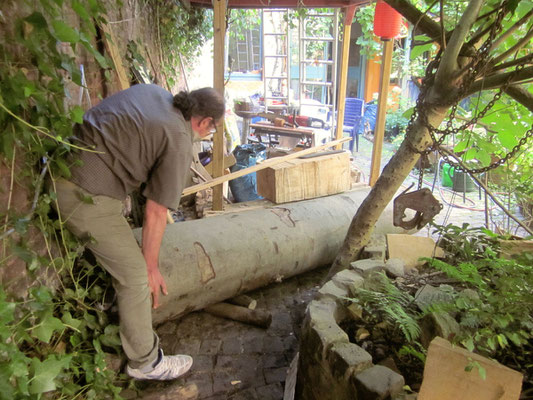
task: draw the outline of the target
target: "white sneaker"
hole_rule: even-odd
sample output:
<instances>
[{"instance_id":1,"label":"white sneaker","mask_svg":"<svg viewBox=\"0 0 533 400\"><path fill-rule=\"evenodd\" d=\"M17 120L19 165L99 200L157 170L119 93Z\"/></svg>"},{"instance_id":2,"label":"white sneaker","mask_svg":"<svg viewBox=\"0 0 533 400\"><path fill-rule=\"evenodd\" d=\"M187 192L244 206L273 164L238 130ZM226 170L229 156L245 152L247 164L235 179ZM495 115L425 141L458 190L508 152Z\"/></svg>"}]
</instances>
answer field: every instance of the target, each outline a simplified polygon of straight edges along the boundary
<instances>
[{"instance_id":1,"label":"white sneaker","mask_svg":"<svg viewBox=\"0 0 533 400\"><path fill-rule=\"evenodd\" d=\"M153 366L150 365L139 369L135 369L127 366L126 371L129 376L137 380L170 380L175 379L185 374L191 367L193 363L192 357L185 355L181 355L165 356L162 350L159 350L159 355L157 364Z\"/></svg>"}]
</instances>

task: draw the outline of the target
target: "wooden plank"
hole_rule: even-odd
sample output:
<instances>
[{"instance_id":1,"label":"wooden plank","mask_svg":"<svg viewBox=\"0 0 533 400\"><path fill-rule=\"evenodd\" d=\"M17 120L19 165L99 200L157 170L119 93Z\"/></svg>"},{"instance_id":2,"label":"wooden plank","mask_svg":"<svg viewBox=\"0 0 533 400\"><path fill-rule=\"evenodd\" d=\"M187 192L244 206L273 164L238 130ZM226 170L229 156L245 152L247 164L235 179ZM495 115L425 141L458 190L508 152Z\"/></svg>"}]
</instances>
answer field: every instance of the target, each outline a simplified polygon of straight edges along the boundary
<instances>
[{"instance_id":1,"label":"wooden plank","mask_svg":"<svg viewBox=\"0 0 533 400\"><path fill-rule=\"evenodd\" d=\"M224 54L226 23L226 0L213 0L214 16L214 80L214 87L224 96ZM224 177L223 159L224 155L224 122L223 117L216 128L216 132L213 136L213 177ZM213 210L223 210L223 185L220 184L213 187L213 202L212 206Z\"/></svg>"},{"instance_id":2,"label":"wooden plank","mask_svg":"<svg viewBox=\"0 0 533 400\"><path fill-rule=\"evenodd\" d=\"M430 237L416 236L405 234L387 234L387 245L389 258L398 258L404 260L406 269L411 269L424 263L424 261L419 261L419 258L424 257L432 258L430 257L443 258L444 256L444 252L442 248L437 246L434 240Z\"/></svg>"},{"instance_id":3,"label":"wooden plank","mask_svg":"<svg viewBox=\"0 0 533 400\"><path fill-rule=\"evenodd\" d=\"M112 60L118 77L119 83L121 90L124 90L130 87L130 82L128 76L124 67L122 63L122 59L113 34L108 25L104 24L101 24L100 27L104 35L102 35L105 47L110 56Z\"/></svg>"},{"instance_id":4,"label":"wooden plank","mask_svg":"<svg viewBox=\"0 0 533 400\"><path fill-rule=\"evenodd\" d=\"M372 155L370 176L368 185L373 186L377 180L380 174L380 167L384 135L386 114L387 99L390 81L390 76L392 63L393 41L391 40L385 40L383 43L383 57L380 75L380 85L378 101L378 107L376 123L374 134L373 150Z\"/></svg>"},{"instance_id":5,"label":"wooden plank","mask_svg":"<svg viewBox=\"0 0 533 400\"><path fill-rule=\"evenodd\" d=\"M335 153L314 158L290 160L285 162L257 172L257 182L258 194L276 203L283 203L308 199L340 193L350 189L351 185L350 166L350 154L347 152Z\"/></svg>"},{"instance_id":6,"label":"wooden plank","mask_svg":"<svg viewBox=\"0 0 533 400\"><path fill-rule=\"evenodd\" d=\"M417 399L422 400L485 400L489 399L508 400L519 400L523 377L521 373L511 369L496 362L456 346L452 346L449 342L437 336L430 344L426 361L422 386ZM464 370L470 362L477 362L485 370L486 379L481 378L478 368L474 367L470 372Z\"/></svg>"},{"instance_id":7,"label":"wooden plank","mask_svg":"<svg viewBox=\"0 0 533 400\"><path fill-rule=\"evenodd\" d=\"M267 160L257 165L222 176L214 178L212 181L192 186L184 189L182 196L185 196L196 192L222 183L269 167L289 160L294 159L306 154L310 154L336 145L351 140L351 138L343 138L343 139L334 141L315 147L299 151L295 153L282 157L278 157Z\"/></svg>"},{"instance_id":8,"label":"wooden plank","mask_svg":"<svg viewBox=\"0 0 533 400\"><path fill-rule=\"evenodd\" d=\"M345 110L346 91L348 70L349 51L351 32L351 26L355 11L355 6L350 6L345 9L344 27L343 38L342 61L339 82L337 109L338 107L337 116L336 139L341 139L343 136L343 126ZM342 148L338 144L337 149Z\"/></svg>"}]
</instances>

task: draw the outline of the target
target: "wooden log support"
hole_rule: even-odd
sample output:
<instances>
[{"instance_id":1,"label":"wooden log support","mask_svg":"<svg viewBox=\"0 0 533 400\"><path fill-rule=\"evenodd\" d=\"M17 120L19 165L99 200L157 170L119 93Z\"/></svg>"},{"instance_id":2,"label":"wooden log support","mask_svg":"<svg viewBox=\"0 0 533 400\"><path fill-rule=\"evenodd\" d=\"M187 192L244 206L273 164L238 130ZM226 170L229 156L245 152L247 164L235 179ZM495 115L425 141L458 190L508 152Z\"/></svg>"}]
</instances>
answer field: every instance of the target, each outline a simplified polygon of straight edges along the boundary
<instances>
[{"instance_id":1,"label":"wooden log support","mask_svg":"<svg viewBox=\"0 0 533 400\"><path fill-rule=\"evenodd\" d=\"M213 58L214 62L214 88L224 97L224 47L226 28L226 0L213 0L214 16L213 20L214 28L214 54ZM213 172L212 176L215 178L224 176L223 157L224 159L224 118L221 118L216 128L216 131L213 136ZM213 210L223 210L223 184L217 184L213 189Z\"/></svg>"},{"instance_id":2,"label":"wooden log support","mask_svg":"<svg viewBox=\"0 0 533 400\"><path fill-rule=\"evenodd\" d=\"M248 309L255 310L257 305L257 301L254 299L246 295L239 295L228 300L228 302L232 304L237 305L248 308Z\"/></svg>"},{"instance_id":3,"label":"wooden log support","mask_svg":"<svg viewBox=\"0 0 533 400\"><path fill-rule=\"evenodd\" d=\"M369 181L370 186L373 186L376 182L380 174L380 167L382 150L384 135L386 116L386 110L388 93L390 81L390 77L392 62L393 44L393 40L383 40L383 58L381 67L379 93L378 100L378 107L374 137L370 176Z\"/></svg>"},{"instance_id":4,"label":"wooden log support","mask_svg":"<svg viewBox=\"0 0 533 400\"><path fill-rule=\"evenodd\" d=\"M346 91L348 71L349 48L350 42L352 19L353 21L356 5L345 8L344 26L341 70L340 71L338 96L337 107L337 116L336 139L341 139L343 135L343 126L345 110ZM337 149L341 149L341 145L337 145Z\"/></svg>"},{"instance_id":5,"label":"wooden log support","mask_svg":"<svg viewBox=\"0 0 533 400\"><path fill-rule=\"evenodd\" d=\"M253 325L267 329L270 325L272 320L271 314L262 310L252 310L248 308L227 303L218 303L205 308L205 311L213 315Z\"/></svg>"}]
</instances>

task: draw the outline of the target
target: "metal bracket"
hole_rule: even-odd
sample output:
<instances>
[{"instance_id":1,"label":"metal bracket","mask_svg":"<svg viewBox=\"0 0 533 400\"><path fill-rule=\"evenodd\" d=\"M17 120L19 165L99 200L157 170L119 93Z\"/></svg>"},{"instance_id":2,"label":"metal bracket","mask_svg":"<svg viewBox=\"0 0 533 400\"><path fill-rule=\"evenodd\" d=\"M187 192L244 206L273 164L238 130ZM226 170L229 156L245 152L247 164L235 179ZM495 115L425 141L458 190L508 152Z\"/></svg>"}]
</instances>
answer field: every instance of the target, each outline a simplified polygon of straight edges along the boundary
<instances>
[{"instance_id":1,"label":"metal bracket","mask_svg":"<svg viewBox=\"0 0 533 400\"><path fill-rule=\"evenodd\" d=\"M429 189L425 188L408 193L407 192L415 185L413 184L394 199L393 216L393 222L394 226L398 226L408 230L415 228L421 229L424 226L435 216L442 210L443 206L433 195ZM412 220L404 221L406 208L416 211L415 215Z\"/></svg>"}]
</instances>

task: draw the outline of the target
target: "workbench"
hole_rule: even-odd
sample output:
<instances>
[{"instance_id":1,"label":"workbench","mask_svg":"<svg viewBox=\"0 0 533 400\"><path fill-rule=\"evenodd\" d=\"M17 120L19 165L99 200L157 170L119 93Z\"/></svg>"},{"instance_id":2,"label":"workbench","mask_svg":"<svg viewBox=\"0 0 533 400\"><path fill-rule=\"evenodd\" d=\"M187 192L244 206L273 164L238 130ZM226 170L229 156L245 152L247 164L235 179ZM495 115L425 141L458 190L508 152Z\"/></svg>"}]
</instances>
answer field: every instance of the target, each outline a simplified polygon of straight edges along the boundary
<instances>
[{"instance_id":1,"label":"workbench","mask_svg":"<svg viewBox=\"0 0 533 400\"><path fill-rule=\"evenodd\" d=\"M290 142L294 143L294 145L289 147L295 147L301 139L304 143L304 147L311 147L315 146L315 134L313 130L307 129L287 127L279 127L267 122L259 122L254 124L250 124L250 128L254 130L254 134L258 138L259 142L264 143L270 146L274 144L278 144L282 145L283 139L281 138L287 138L289 143ZM266 137L267 141L262 141Z\"/></svg>"}]
</instances>

